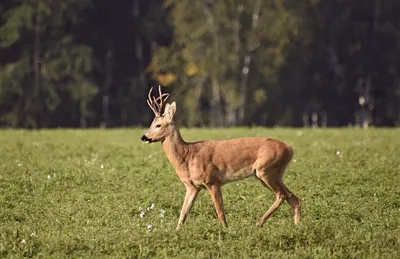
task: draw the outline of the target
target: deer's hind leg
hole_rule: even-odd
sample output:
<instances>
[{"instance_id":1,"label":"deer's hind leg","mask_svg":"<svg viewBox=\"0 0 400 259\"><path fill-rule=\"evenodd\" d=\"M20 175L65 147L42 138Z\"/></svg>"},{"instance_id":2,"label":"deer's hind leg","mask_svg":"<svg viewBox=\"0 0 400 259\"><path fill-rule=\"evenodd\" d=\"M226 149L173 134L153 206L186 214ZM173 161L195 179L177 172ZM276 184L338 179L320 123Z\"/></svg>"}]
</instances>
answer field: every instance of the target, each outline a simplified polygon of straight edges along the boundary
<instances>
[{"instance_id":1,"label":"deer's hind leg","mask_svg":"<svg viewBox=\"0 0 400 259\"><path fill-rule=\"evenodd\" d=\"M289 194L288 198L286 200L289 205L293 208L294 212L294 222L296 225L300 222L301 216L301 211L302 203L300 199L294 194L292 193L285 187L287 190L287 191Z\"/></svg>"},{"instance_id":2,"label":"deer's hind leg","mask_svg":"<svg viewBox=\"0 0 400 259\"><path fill-rule=\"evenodd\" d=\"M294 220L295 224L299 223L301 216L301 200L295 195L284 185L282 181L282 176L285 169L284 167L282 171L277 168L271 168L267 170L263 169L256 170L256 174L264 186L269 188L274 192L276 196L276 200L266 213L258 220L257 225L263 226L268 218L279 208L281 204L285 201L294 209Z\"/></svg>"},{"instance_id":3,"label":"deer's hind leg","mask_svg":"<svg viewBox=\"0 0 400 259\"><path fill-rule=\"evenodd\" d=\"M283 184L280 179L278 179L272 175L271 174L271 170L268 171L268 172L263 169L259 169L256 174L263 184L265 186L272 190L275 194L276 196L276 200L263 216L257 221L257 225L261 227L265 224L266 220L271 217L271 216L281 205L284 201L286 201L289 196L289 194L287 190Z\"/></svg>"}]
</instances>

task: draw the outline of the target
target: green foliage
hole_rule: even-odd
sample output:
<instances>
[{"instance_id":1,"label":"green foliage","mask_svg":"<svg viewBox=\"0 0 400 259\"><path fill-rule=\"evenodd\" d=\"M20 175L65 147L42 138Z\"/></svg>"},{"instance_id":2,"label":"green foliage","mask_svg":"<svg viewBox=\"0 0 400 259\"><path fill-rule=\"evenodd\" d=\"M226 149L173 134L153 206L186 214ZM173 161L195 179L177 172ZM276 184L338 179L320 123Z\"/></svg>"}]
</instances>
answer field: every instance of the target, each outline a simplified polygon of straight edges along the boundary
<instances>
[{"instance_id":1,"label":"green foliage","mask_svg":"<svg viewBox=\"0 0 400 259\"><path fill-rule=\"evenodd\" d=\"M5 24L0 28L0 46L4 47L8 47L10 46L20 39L20 32L22 28L32 29L32 19L34 14L34 10L31 4L25 2L15 8L8 11L5 16L6 20Z\"/></svg>"},{"instance_id":2,"label":"green foliage","mask_svg":"<svg viewBox=\"0 0 400 259\"><path fill-rule=\"evenodd\" d=\"M285 64L286 47L299 33L302 19L296 15L294 8L288 8L282 1L261 1L258 11L257 1L244 1L215 2L211 1L165 1L166 6L171 8L169 19L174 29L174 34L172 47L168 49L162 48L154 55L151 67L154 74L166 72L180 73L180 79L176 83L176 87L183 88L201 88L201 96L206 97L212 102L213 98L220 99L217 95L221 95L222 101L226 102L226 111L228 115L238 109L241 104L239 96L244 94L251 96L258 91L257 88L265 89L269 86L276 84L279 69ZM240 76L244 67L243 63L246 55L250 55L256 64L249 67L252 87L245 94L239 90ZM195 64L198 68L198 73L191 75L182 73L189 64ZM200 112L201 106L196 109L187 109L188 117L196 117ZM249 101L249 110L254 110L261 106L264 102L253 102ZM200 97L192 101L199 103ZM266 99L261 97L256 100ZM190 80L184 79L189 76Z\"/></svg>"},{"instance_id":3,"label":"green foliage","mask_svg":"<svg viewBox=\"0 0 400 259\"><path fill-rule=\"evenodd\" d=\"M302 109L292 108L293 113L297 113L296 117L300 119L302 112L325 111L331 119L329 125L344 125L355 120L361 111L358 102L360 96L367 98L372 124L377 125L385 125L391 120L393 125L397 123L399 114L383 112L384 107L399 111L398 102L398 82L400 68L398 62L393 62L400 59L399 44L399 30L394 27L396 13L400 10L400 2L394 0L382 1L376 0L367 2L363 1L322 1L313 1L301 11L304 22L305 33L301 36L305 38L306 45L295 44L287 58L292 62L281 73L279 85L288 85L284 93L296 92L296 96L301 96L298 107ZM367 87L365 82L370 82L370 89L363 93ZM360 81L364 83L364 90L359 86Z\"/></svg>"},{"instance_id":4,"label":"green foliage","mask_svg":"<svg viewBox=\"0 0 400 259\"><path fill-rule=\"evenodd\" d=\"M362 114L371 125L400 126L400 31L397 25L397 15L400 11L400 2L396 0L347 1L329 0L288 1L284 0L237 0L221 1L199 0L172 0L156 1L122 0L114 4L106 0L68 0L64 1L42 0L2 0L0 6L0 127L67 127L139 125L147 124L152 117L144 99L149 88L159 83L172 92L183 118L180 122L188 126L282 125L303 126L306 117L317 113L330 126L361 125ZM363 107L358 100L366 102Z\"/></svg>"},{"instance_id":5,"label":"green foliage","mask_svg":"<svg viewBox=\"0 0 400 259\"><path fill-rule=\"evenodd\" d=\"M88 105L92 99L96 96L98 89L85 75L89 74L93 69L93 58L91 48L87 46L74 44L71 39L67 38L60 43L59 48L53 49L46 53L44 58L45 70L45 79L52 83L61 90L68 93L68 97L79 106L79 112L81 116L86 117L90 114Z\"/></svg>"},{"instance_id":6,"label":"green foliage","mask_svg":"<svg viewBox=\"0 0 400 259\"><path fill-rule=\"evenodd\" d=\"M76 20L73 16L77 16L71 10L78 11L85 7L84 1L71 0L67 2L42 1L24 1L5 12L5 22L0 28L0 45L16 53L18 60L14 62L8 62L0 72L0 106L5 112L0 117L1 123L14 127L29 127L33 128L51 126L52 115L56 112L59 105L70 99L78 104L81 116L85 117L88 113L88 104L96 94L97 89L89 80L86 75L92 71L93 58L91 54L91 48L74 42L74 35L66 35L60 31L71 25L70 21Z\"/></svg>"},{"instance_id":7,"label":"green foliage","mask_svg":"<svg viewBox=\"0 0 400 259\"><path fill-rule=\"evenodd\" d=\"M60 130L20 131L3 130L0 135L0 190L0 256L5 257L81 257L88 258L111 257L123 257L236 258L240 257L263 258L398 258L400 241L399 194L400 186L398 155L399 140L397 130L356 130L352 129L312 130L274 129L268 130L260 128L246 129L237 128L226 130L214 129L182 130L183 137L188 141L203 139L222 139L249 136L266 136L281 139L294 146L295 156L284 177L285 184L303 200L303 218L300 225L293 226L293 213L288 205L284 203L263 228L256 227L255 222L274 201L275 196L254 178L225 185L223 190L229 228L223 229L214 210L210 195L203 190L182 230L176 233L175 228L185 191L159 144L146 145L140 142L140 137L146 129L123 130ZM149 231L148 224L153 224ZM141 210L145 215L140 217Z\"/></svg>"}]
</instances>

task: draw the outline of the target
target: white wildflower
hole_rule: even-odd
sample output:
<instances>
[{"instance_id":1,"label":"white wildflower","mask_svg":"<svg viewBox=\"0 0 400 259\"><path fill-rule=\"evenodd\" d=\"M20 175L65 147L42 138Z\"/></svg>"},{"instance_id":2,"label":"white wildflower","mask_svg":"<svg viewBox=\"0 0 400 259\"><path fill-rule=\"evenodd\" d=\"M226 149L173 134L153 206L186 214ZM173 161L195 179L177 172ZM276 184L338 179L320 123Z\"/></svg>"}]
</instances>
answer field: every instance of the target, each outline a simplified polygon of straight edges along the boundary
<instances>
[{"instance_id":1,"label":"white wildflower","mask_svg":"<svg viewBox=\"0 0 400 259\"><path fill-rule=\"evenodd\" d=\"M101 169L104 169L104 165L102 163L101 165Z\"/></svg>"},{"instance_id":2,"label":"white wildflower","mask_svg":"<svg viewBox=\"0 0 400 259\"><path fill-rule=\"evenodd\" d=\"M160 217L164 217L165 211L166 210L161 209L160 212Z\"/></svg>"},{"instance_id":3,"label":"white wildflower","mask_svg":"<svg viewBox=\"0 0 400 259\"><path fill-rule=\"evenodd\" d=\"M150 230L152 229L153 225L152 224L148 224L147 229Z\"/></svg>"},{"instance_id":4,"label":"white wildflower","mask_svg":"<svg viewBox=\"0 0 400 259\"><path fill-rule=\"evenodd\" d=\"M21 242L21 244L26 244L27 242L24 238Z\"/></svg>"},{"instance_id":5,"label":"white wildflower","mask_svg":"<svg viewBox=\"0 0 400 259\"><path fill-rule=\"evenodd\" d=\"M148 211L152 210L153 208L154 210L155 205L153 202L150 207L147 208Z\"/></svg>"},{"instance_id":6,"label":"white wildflower","mask_svg":"<svg viewBox=\"0 0 400 259\"><path fill-rule=\"evenodd\" d=\"M338 155L338 156L342 153L339 151L340 150L336 151L336 155Z\"/></svg>"},{"instance_id":7,"label":"white wildflower","mask_svg":"<svg viewBox=\"0 0 400 259\"><path fill-rule=\"evenodd\" d=\"M48 175L47 178L48 180L52 180L52 179L51 175Z\"/></svg>"},{"instance_id":8,"label":"white wildflower","mask_svg":"<svg viewBox=\"0 0 400 259\"><path fill-rule=\"evenodd\" d=\"M143 211L141 211L139 215L142 219L145 215L145 212Z\"/></svg>"}]
</instances>

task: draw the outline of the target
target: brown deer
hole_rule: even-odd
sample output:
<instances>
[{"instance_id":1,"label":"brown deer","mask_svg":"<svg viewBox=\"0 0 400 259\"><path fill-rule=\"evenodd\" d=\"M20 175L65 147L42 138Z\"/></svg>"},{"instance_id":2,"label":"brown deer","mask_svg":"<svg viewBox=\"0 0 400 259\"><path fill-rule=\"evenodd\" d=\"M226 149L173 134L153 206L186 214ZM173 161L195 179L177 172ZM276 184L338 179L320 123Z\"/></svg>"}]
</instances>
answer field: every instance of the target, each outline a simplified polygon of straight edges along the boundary
<instances>
[{"instance_id":1,"label":"brown deer","mask_svg":"<svg viewBox=\"0 0 400 259\"><path fill-rule=\"evenodd\" d=\"M173 120L176 110L176 103L165 103L170 94L162 93L159 86L159 97L151 96L153 87L149 91L147 103L154 113L155 117L149 129L141 138L142 142L151 143L160 141L168 159L175 168L177 174L186 188L186 194L181 211L177 227L177 231L185 221L193 205L200 190L209 189L218 216L223 225L227 228L227 223L224 211L221 186L226 183L254 176L258 178L263 185L271 189L276 194L276 200L264 215L257 221L257 225L262 226L266 221L281 205L285 200L294 210L294 223L298 224L301 217L301 200L288 189L282 182L283 174L293 155L292 147L278 140L262 137L241 138L217 141L213 140L188 143L183 140L180 133Z\"/></svg>"}]
</instances>

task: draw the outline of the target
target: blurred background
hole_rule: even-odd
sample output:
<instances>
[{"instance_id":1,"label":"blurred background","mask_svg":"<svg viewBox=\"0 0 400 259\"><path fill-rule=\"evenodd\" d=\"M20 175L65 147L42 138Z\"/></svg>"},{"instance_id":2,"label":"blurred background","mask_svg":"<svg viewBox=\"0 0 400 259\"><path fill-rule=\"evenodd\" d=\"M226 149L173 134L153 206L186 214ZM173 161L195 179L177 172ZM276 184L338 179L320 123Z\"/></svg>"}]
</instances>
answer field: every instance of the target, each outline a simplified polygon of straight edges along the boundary
<instances>
[{"instance_id":1,"label":"blurred background","mask_svg":"<svg viewBox=\"0 0 400 259\"><path fill-rule=\"evenodd\" d=\"M173 93L171 100L177 101L178 110L176 118L181 126L288 126L293 127L400 126L400 0L394 0L188 0L0 0L0 127L38 128L59 127L103 127L147 126L154 116L146 103L146 96L151 86L163 85L163 91Z\"/></svg>"}]
</instances>

